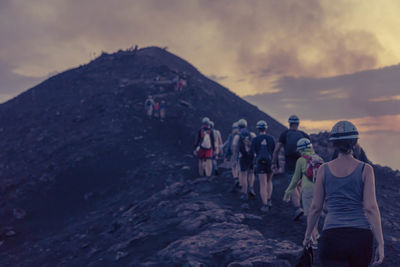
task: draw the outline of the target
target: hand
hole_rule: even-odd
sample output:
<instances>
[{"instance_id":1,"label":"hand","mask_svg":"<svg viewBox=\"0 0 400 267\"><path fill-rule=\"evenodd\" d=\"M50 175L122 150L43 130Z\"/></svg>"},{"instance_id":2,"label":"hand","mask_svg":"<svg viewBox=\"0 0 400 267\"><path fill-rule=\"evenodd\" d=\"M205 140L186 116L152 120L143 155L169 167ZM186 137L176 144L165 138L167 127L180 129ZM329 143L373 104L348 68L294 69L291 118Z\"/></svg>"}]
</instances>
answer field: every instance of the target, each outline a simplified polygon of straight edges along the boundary
<instances>
[{"instance_id":1,"label":"hand","mask_svg":"<svg viewBox=\"0 0 400 267\"><path fill-rule=\"evenodd\" d=\"M197 156L198 155L198 151L196 150L194 150L193 153L194 156Z\"/></svg>"},{"instance_id":2,"label":"hand","mask_svg":"<svg viewBox=\"0 0 400 267\"><path fill-rule=\"evenodd\" d=\"M378 245L377 249L376 247L374 262L373 263L373 265L379 265L383 262L384 256L384 245Z\"/></svg>"},{"instance_id":3,"label":"hand","mask_svg":"<svg viewBox=\"0 0 400 267\"><path fill-rule=\"evenodd\" d=\"M286 195L286 193L283 198L283 201L286 202L290 202L291 198L290 195Z\"/></svg>"},{"instance_id":4,"label":"hand","mask_svg":"<svg viewBox=\"0 0 400 267\"><path fill-rule=\"evenodd\" d=\"M303 244L304 247L309 247L311 243L311 239L312 238L308 237L309 238L305 237L302 244Z\"/></svg>"}]
</instances>

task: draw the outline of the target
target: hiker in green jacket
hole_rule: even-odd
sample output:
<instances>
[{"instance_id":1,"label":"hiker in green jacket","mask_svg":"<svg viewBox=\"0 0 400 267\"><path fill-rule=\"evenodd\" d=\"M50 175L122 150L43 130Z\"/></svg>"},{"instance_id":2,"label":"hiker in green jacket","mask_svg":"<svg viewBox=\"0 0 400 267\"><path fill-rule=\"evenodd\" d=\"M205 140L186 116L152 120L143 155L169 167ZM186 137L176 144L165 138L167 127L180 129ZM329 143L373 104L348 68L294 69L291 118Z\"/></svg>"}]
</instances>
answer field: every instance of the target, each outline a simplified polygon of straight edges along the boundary
<instances>
[{"instance_id":1,"label":"hiker in green jacket","mask_svg":"<svg viewBox=\"0 0 400 267\"><path fill-rule=\"evenodd\" d=\"M301 182L301 200L303 208L304 214L306 217L308 216L310 207L312 202L314 190L314 186L316 174L319 167L323 162L322 158L315 153L312 147L310 140L306 138L301 138L297 143L297 150L302 156L297 160L294 174L292 178L291 182L285 192L283 200L289 203L293 190L295 190L300 180ZM316 225L312 235L312 240L315 245L316 243L318 233Z\"/></svg>"}]
</instances>

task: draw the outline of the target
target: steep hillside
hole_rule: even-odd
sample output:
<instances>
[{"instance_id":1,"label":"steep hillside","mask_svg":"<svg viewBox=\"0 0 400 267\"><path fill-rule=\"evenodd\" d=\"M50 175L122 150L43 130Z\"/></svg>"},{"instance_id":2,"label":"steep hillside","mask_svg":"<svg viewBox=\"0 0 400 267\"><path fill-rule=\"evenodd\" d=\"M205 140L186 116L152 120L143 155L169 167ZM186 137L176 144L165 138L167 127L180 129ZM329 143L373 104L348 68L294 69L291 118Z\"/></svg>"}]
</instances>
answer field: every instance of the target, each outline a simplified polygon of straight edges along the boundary
<instances>
[{"instance_id":1,"label":"steep hillside","mask_svg":"<svg viewBox=\"0 0 400 267\"><path fill-rule=\"evenodd\" d=\"M205 77L187 62L156 46L138 50L120 51L113 54L104 54L88 64L59 74L0 106L0 184L2 208L0 212L1 224L0 240L7 252L9 263L22 251L26 251L26 244L51 236L68 226L86 222L88 215L96 209L103 217L106 207L127 205L146 199L172 183L196 176L195 163L191 155L194 135L203 116L211 116L225 138L233 122L244 116L252 126L259 119L267 120L270 125L271 133L275 136L285 128L267 115L221 86ZM146 119L144 113L144 101L149 94L167 101L167 118L165 122ZM188 85L180 92L175 91L171 83L177 75L185 77ZM30 256L37 253L35 248Z\"/></svg>"}]
</instances>

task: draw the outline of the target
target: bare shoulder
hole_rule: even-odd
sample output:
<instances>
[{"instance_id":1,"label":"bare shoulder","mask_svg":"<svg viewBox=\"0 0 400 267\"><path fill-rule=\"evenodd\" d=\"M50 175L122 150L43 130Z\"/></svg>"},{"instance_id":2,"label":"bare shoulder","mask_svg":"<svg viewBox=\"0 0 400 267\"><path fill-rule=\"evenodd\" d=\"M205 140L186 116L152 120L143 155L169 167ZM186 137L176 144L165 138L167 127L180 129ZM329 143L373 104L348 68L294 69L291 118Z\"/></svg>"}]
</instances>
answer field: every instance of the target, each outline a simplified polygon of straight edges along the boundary
<instances>
[{"instance_id":1,"label":"bare shoulder","mask_svg":"<svg viewBox=\"0 0 400 267\"><path fill-rule=\"evenodd\" d=\"M367 163L363 163L365 164L364 169L365 173L366 172L372 173L373 172L373 168L371 164Z\"/></svg>"}]
</instances>

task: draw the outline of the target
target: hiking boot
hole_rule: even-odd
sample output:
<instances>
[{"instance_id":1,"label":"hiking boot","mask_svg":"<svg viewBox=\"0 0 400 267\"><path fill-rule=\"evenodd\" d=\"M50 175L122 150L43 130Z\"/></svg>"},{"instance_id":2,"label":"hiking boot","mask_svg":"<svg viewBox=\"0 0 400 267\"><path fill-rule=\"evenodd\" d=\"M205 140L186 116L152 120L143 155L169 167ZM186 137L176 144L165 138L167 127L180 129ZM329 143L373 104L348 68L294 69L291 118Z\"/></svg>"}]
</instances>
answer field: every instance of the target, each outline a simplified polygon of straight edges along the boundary
<instances>
[{"instance_id":1,"label":"hiking boot","mask_svg":"<svg viewBox=\"0 0 400 267\"><path fill-rule=\"evenodd\" d=\"M302 208L298 208L295 212L294 221L298 221L301 217L302 216L304 215L304 212Z\"/></svg>"},{"instance_id":2,"label":"hiking boot","mask_svg":"<svg viewBox=\"0 0 400 267\"><path fill-rule=\"evenodd\" d=\"M270 211L270 207L266 205L263 205L260 210L260 211L265 212L265 213Z\"/></svg>"},{"instance_id":3,"label":"hiking boot","mask_svg":"<svg viewBox=\"0 0 400 267\"><path fill-rule=\"evenodd\" d=\"M236 180L235 185L236 188L241 188L240 184L238 180Z\"/></svg>"},{"instance_id":4,"label":"hiking boot","mask_svg":"<svg viewBox=\"0 0 400 267\"><path fill-rule=\"evenodd\" d=\"M250 188L249 191L249 193L248 193L250 197L255 197L256 195L255 190L254 192L254 188Z\"/></svg>"},{"instance_id":5,"label":"hiking boot","mask_svg":"<svg viewBox=\"0 0 400 267\"><path fill-rule=\"evenodd\" d=\"M272 202L270 198L267 202L267 205L271 210L272 206Z\"/></svg>"}]
</instances>

